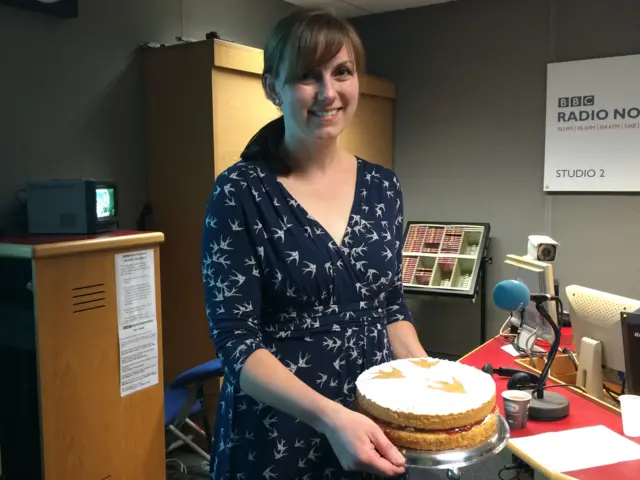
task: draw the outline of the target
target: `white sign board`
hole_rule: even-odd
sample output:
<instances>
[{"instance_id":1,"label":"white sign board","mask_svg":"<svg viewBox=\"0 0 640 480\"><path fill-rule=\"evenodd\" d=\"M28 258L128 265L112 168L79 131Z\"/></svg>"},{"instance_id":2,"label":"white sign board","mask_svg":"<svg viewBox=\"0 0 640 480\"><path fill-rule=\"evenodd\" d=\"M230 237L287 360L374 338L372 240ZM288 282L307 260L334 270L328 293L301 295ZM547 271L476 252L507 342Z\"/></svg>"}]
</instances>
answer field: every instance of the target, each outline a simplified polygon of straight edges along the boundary
<instances>
[{"instance_id":1,"label":"white sign board","mask_svg":"<svg viewBox=\"0 0 640 480\"><path fill-rule=\"evenodd\" d=\"M547 89L544 190L548 192L559 191L627 192L640 191L640 55L625 56L548 64L547 72Z\"/></svg>"}]
</instances>

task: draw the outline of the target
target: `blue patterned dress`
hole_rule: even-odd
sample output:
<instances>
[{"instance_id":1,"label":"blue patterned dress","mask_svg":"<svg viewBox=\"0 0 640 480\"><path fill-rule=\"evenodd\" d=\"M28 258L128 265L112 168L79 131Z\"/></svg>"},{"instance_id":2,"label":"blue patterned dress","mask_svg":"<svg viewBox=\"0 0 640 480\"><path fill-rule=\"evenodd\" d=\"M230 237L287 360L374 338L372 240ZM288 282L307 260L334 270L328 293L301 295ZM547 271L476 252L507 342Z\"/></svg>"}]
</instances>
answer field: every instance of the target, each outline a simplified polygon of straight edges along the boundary
<instances>
[{"instance_id":1,"label":"blue patterned dress","mask_svg":"<svg viewBox=\"0 0 640 480\"><path fill-rule=\"evenodd\" d=\"M401 189L394 172L359 158L357 164L357 187L349 222L341 245L337 245L325 229L304 210L262 161L240 161L217 177L208 205L202 244L202 265L207 311L212 338L225 371L213 436L211 474L213 480L291 479L318 480L362 478L362 474L344 471L326 438L299 420L255 400L240 389L239 376L245 360L257 349L266 348L303 382L330 399L348 405L355 400L355 380L366 368L392 359L386 326L401 319L411 320L402 292L401 251L403 231Z\"/></svg>"}]
</instances>

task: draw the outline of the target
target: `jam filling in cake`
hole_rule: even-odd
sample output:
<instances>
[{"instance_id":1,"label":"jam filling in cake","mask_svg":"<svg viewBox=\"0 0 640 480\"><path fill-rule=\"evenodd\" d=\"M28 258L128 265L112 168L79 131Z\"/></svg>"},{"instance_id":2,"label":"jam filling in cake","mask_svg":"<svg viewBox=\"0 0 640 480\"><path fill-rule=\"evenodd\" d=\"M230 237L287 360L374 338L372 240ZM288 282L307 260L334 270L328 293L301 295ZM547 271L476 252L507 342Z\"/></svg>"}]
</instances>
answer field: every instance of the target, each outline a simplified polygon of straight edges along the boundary
<instances>
[{"instance_id":1,"label":"jam filling in cake","mask_svg":"<svg viewBox=\"0 0 640 480\"><path fill-rule=\"evenodd\" d=\"M494 434L497 426L496 392L495 383L491 376L478 369L456 362L431 358L416 358L396 360L372 367L361 374L356 381L357 393L357 409L374 420L393 443L402 447L425 450L444 450L469 447L485 442Z\"/></svg>"}]
</instances>

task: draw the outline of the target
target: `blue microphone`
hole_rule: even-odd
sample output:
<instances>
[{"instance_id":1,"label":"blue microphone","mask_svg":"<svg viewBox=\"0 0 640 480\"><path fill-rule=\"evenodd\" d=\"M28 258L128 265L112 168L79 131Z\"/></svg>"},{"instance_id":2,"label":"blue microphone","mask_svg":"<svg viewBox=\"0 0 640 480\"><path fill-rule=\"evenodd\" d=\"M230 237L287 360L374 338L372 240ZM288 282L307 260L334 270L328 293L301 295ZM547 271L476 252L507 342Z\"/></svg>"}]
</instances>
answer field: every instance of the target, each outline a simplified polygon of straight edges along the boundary
<instances>
[{"instance_id":1,"label":"blue microphone","mask_svg":"<svg viewBox=\"0 0 640 480\"><path fill-rule=\"evenodd\" d=\"M524 283L514 280L503 280L496 284L493 290L493 300L495 305L502 310L511 311L519 310L527 306L531 299L531 294L529 289Z\"/></svg>"}]
</instances>

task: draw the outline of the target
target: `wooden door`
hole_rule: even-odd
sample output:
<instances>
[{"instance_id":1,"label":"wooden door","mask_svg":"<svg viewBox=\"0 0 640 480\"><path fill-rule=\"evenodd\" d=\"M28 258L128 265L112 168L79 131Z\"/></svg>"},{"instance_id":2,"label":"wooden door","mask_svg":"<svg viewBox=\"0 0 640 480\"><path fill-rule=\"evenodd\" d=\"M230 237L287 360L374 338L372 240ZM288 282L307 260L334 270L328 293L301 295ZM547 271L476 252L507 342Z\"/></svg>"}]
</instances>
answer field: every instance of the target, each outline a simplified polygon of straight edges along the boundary
<instances>
[{"instance_id":1,"label":"wooden door","mask_svg":"<svg viewBox=\"0 0 640 480\"><path fill-rule=\"evenodd\" d=\"M363 94L360 98L358 108L351 123L341 136L339 142L341 147L358 156L373 163L380 164L392 170L393 164L393 124L394 106L393 99L386 97L368 94Z\"/></svg>"},{"instance_id":2,"label":"wooden door","mask_svg":"<svg viewBox=\"0 0 640 480\"><path fill-rule=\"evenodd\" d=\"M216 68L213 72L213 108L215 173L216 177L227 168L237 162L245 146L260 128L280 115L279 110L266 98L262 85L260 75L250 72L221 68Z\"/></svg>"}]
</instances>

